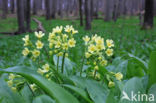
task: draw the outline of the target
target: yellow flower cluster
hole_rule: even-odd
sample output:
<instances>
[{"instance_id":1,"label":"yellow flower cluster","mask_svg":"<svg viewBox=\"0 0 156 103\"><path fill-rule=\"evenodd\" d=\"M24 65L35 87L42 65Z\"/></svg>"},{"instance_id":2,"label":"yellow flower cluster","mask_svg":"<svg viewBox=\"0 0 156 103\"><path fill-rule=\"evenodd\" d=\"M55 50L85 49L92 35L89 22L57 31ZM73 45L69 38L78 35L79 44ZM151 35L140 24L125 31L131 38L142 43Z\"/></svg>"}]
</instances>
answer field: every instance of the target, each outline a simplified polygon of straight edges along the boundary
<instances>
[{"instance_id":1,"label":"yellow flower cluster","mask_svg":"<svg viewBox=\"0 0 156 103\"><path fill-rule=\"evenodd\" d=\"M85 43L86 48L85 51L85 57L86 57L88 62L90 63L93 62L92 64L94 64L94 69L97 70L98 70L98 65L104 66L108 64L107 63L106 56L111 56L113 55L113 51L112 47L114 47L114 45L113 40L106 39L108 40L106 40L106 44L105 46L104 38L101 37L96 35L92 36L91 38L87 36L83 37L83 39Z\"/></svg>"},{"instance_id":2,"label":"yellow flower cluster","mask_svg":"<svg viewBox=\"0 0 156 103\"><path fill-rule=\"evenodd\" d=\"M31 41L29 39L29 35L27 35L23 38L22 38L25 43L24 44L25 47L23 51L22 52L23 56L25 56L25 57L29 55L30 54L32 54L32 58L34 59L38 57L40 55L40 51L43 47L44 45L45 44L41 42L41 39L45 34L41 31L37 32L35 32L35 36L36 36L38 40L36 42L34 46ZM29 50L30 47L32 50Z\"/></svg>"},{"instance_id":3,"label":"yellow flower cluster","mask_svg":"<svg viewBox=\"0 0 156 103\"><path fill-rule=\"evenodd\" d=\"M75 36L73 35L79 32L72 27L74 26L70 26L68 25L64 27L62 26L57 26L55 29L54 27L51 33L49 33L49 39L48 37L49 45L50 50L51 48L50 54L52 54L52 50L55 51L53 52L59 56L63 56L63 53L68 51L69 48L71 48L75 47L76 41L73 36ZM66 56L68 55L66 52Z\"/></svg>"},{"instance_id":4,"label":"yellow flower cluster","mask_svg":"<svg viewBox=\"0 0 156 103\"><path fill-rule=\"evenodd\" d=\"M12 90L15 91L17 90L15 86L14 85L13 79L14 80L16 76L17 75L15 75L11 73L10 75L9 73L9 80L7 82L8 86L11 87Z\"/></svg>"}]
</instances>

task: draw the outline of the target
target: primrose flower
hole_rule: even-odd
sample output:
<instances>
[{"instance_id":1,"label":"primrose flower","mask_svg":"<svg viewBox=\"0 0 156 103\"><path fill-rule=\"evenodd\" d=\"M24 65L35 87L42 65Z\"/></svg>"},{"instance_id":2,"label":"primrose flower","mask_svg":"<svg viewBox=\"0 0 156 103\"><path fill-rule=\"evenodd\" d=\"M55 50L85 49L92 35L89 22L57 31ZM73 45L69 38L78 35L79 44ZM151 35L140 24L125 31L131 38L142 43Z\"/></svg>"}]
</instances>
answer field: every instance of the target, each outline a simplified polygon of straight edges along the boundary
<instances>
[{"instance_id":1,"label":"primrose flower","mask_svg":"<svg viewBox=\"0 0 156 103\"><path fill-rule=\"evenodd\" d=\"M65 32L69 33L73 30L73 26L70 26L68 25L64 28Z\"/></svg>"},{"instance_id":2,"label":"primrose flower","mask_svg":"<svg viewBox=\"0 0 156 103\"><path fill-rule=\"evenodd\" d=\"M109 48L114 47L113 40L111 40L107 39L106 42L106 43Z\"/></svg>"},{"instance_id":3,"label":"primrose flower","mask_svg":"<svg viewBox=\"0 0 156 103\"><path fill-rule=\"evenodd\" d=\"M75 47L76 41L75 42L74 38L73 38L69 40L68 43L69 47Z\"/></svg>"},{"instance_id":4,"label":"primrose flower","mask_svg":"<svg viewBox=\"0 0 156 103\"><path fill-rule=\"evenodd\" d=\"M101 65L107 65L107 60L103 60L99 63L101 63Z\"/></svg>"},{"instance_id":5,"label":"primrose flower","mask_svg":"<svg viewBox=\"0 0 156 103\"><path fill-rule=\"evenodd\" d=\"M85 40L85 45L87 45L90 39L90 37L86 36L84 37L83 38L84 42Z\"/></svg>"},{"instance_id":6,"label":"primrose flower","mask_svg":"<svg viewBox=\"0 0 156 103\"><path fill-rule=\"evenodd\" d=\"M68 45L69 44L65 43L63 44L62 45L62 46L64 50L68 50Z\"/></svg>"},{"instance_id":7,"label":"primrose flower","mask_svg":"<svg viewBox=\"0 0 156 103\"><path fill-rule=\"evenodd\" d=\"M40 55L40 51L35 49L35 50L32 51L32 53L34 57L38 57Z\"/></svg>"},{"instance_id":8,"label":"primrose flower","mask_svg":"<svg viewBox=\"0 0 156 103\"><path fill-rule=\"evenodd\" d=\"M33 83L34 84L30 84L30 88L34 91L37 89L35 84Z\"/></svg>"},{"instance_id":9,"label":"primrose flower","mask_svg":"<svg viewBox=\"0 0 156 103\"><path fill-rule=\"evenodd\" d=\"M73 27L72 32L72 34L75 34L79 32L76 30L75 31Z\"/></svg>"},{"instance_id":10,"label":"primrose flower","mask_svg":"<svg viewBox=\"0 0 156 103\"><path fill-rule=\"evenodd\" d=\"M37 49L42 49L44 45L39 39L36 43Z\"/></svg>"},{"instance_id":11,"label":"primrose flower","mask_svg":"<svg viewBox=\"0 0 156 103\"><path fill-rule=\"evenodd\" d=\"M63 29L63 26L58 27L60 26L57 26L57 27L53 29L53 33L61 33Z\"/></svg>"},{"instance_id":12,"label":"primrose flower","mask_svg":"<svg viewBox=\"0 0 156 103\"><path fill-rule=\"evenodd\" d=\"M49 64L46 64L41 67L47 72L50 70Z\"/></svg>"},{"instance_id":13,"label":"primrose flower","mask_svg":"<svg viewBox=\"0 0 156 103\"><path fill-rule=\"evenodd\" d=\"M92 44L88 47L88 51L91 53L94 53L92 52L96 51L96 46Z\"/></svg>"},{"instance_id":14,"label":"primrose flower","mask_svg":"<svg viewBox=\"0 0 156 103\"><path fill-rule=\"evenodd\" d=\"M108 87L112 88L113 87L115 86L115 83L111 81L109 81Z\"/></svg>"},{"instance_id":15,"label":"primrose flower","mask_svg":"<svg viewBox=\"0 0 156 103\"><path fill-rule=\"evenodd\" d=\"M119 72L115 74L116 79L120 81L122 78L123 80L123 74Z\"/></svg>"},{"instance_id":16,"label":"primrose flower","mask_svg":"<svg viewBox=\"0 0 156 103\"><path fill-rule=\"evenodd\" d=\"M24 39L23 37L22 40L26 42L27 41L29 41L29 35L25 35Z\"/></svg>"},{"instance_id":17,"label":"primrose flower","mask_svg":"<svg viewBox=\"0 0 156 103\"><path fill-rule=\"evenodd\" d=\"M55 36L56 36L54 32L50 33L49 32L49 36L48 41L50 41L50 40L55 38Z\"/></svg>"},{"instance_id":18,"label":"primrose flower","mask_svg":"<svg viewBox=\"0 0 156 103\"><path fill-rule=\"evenodd\" d=\"M11 73L9 76L9 79L12 80L15 78L15 75Z\"/></svg>"},{"instance_id":19,"label":"primrose flower","mask_svg":"<svg viewBox=\"0 0 156 103\"><path fill-rule=\"evenodd\" d=\"M23 55L26 56L28 55L30 51L29 50L28 48L24 48L24 50L22 52Z\"/></svg>"},{"instance_id":20,"label":"primrose flower","mask_svg":"<svg viewBox=\"0 0 156 103\"><path fill-rule=\"evenodd\" d=\"M12 91L16 92L17 90L17 88L15 87L11 87Z\"/></svg>"},{"instance_id":21,"label":"primrose flower","mask_svg":"<svg viewBox=\"0 0 156 103\"><path fill-rule=\"evenodd\" d=\"M38 73L42 75L48 71L44 70L43 70L39 68L37 71Z\"/></svg>"},{"instance_id":22,"label":"primrose flower","mask_svg":"<svg viewBox=\"0 0 156 103\"><path fill-rule=\"evenodd\" d=\"M104 39L100 37L96 37L95 40L96 44L99 45L103 45L104 43Z\"/></svg>"},{"instance_id":23,"label":"primrose flower","mask_svg":"<svg viewBox=\"0 0 156 103\"><path fill-rule=\"evenodd\" d=\"M56 55L60 56L63 56L63 52L60 52Z\"/></svg>"},{"instance_id":24,"label":"primrose flower","mask_svg":"<svg viewBox=\"0 0 156 103\"><path fill-rule=\"evenodd\" d=\"M35 36L39 39L41 39L45 34L41 31L37 32L35 32Z\"/></svg>"},{"instance_id":25,"label":"primrose flower","mask_svg":"<svg viewBox=\"0 0 156 103\"><path fill-rule=\"evenodd\" d=\"M100 69L99 68L97 65L93 68L96 70Z\"/></svg>"},{"instance_id":26,"label":"primrose flower","mask_svg":"<svg viewBox=\"0 0 156 103\"><path fill-rule=\"evenodd\" d=\"M86 58L88 58L92 55L90 53L86 52L85 55Z\"/></svg>"},{"instance_id":27,"label":"primrose flower","mask_svg":"<svg viewBox=\"0 0 156 103\"><path fill-rule=\"evenodd\" d=\"M112 56L113 54L113 49L108 49L107 48L106 53L108 56Z\"/></svg>"},{"instance_id":28,"label":"primrose flower","mask_svg":"<svg viewBox=\"0 0 156 103\"><path fill-rule=\"evenodd\" d=\"M10 81L7 81L8 86L11 87L13 85L13 81L12 80L8 80Z\"/></svg>"},{"instance_id":29,"label":"primrose flower","mask_svg":"<svg viewBox=\"0 0 156 103\"><path fill-rule=\"evenodd\" d=\"M61 42L59 41L57 41L55 45L55 48L60 48L61 46Z\"/></svg>"}]
</instances>

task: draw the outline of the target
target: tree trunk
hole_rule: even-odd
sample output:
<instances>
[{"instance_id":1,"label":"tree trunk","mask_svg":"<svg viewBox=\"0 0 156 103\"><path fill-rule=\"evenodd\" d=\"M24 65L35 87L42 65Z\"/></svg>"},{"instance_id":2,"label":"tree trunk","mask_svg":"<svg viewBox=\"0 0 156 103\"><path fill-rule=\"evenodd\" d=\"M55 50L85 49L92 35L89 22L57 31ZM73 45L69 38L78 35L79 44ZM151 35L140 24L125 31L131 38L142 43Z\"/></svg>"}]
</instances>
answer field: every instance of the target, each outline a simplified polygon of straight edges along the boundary
<instances>
[{"instance_id":1,"label":"tree trunk","mask_svg":"<svg viewBox=\"0 0 156 103\"><path fill-rule=\"evenodd\" d=\"M52 4L51 13L51 18L54 19L56 18L56 14L55 16L56 12L56 0L52 0L51 4L52 2L51 6Z\"/></svg>"},{"instance_id":2,"label":"tree trunk","mask_svg":"<svg viewBox=\"0 0 156 103\"><path fill-rule=\"evenodd\" d=\"M93 0L90 1L91 5L90 3L91 7L90 9L92 10L90 10L91 12L91 22L93 19L93 15L94 7Z\"/></svg>"},{"instance_id":3,"label":"tree trunk","mask_svg":"<svg viewBox=\"0 0 156 103\"><path fill-rule=\"evenodd\" d=\"M113 20L112 19L111 6L111 1L109 0L105 0L105 8L106 12L105 10L105 16L104 20L107 21Z\"/></svg>"},{"instance_id":4,"label":"tree trunk","mask_svg":"<svg viewBox=\"0 0 156 103\"><path fill-rule=\"evenodd\" d=\"M152 0L146 0L145 3L145 10L144 21L143 28L146 29L154 27L153 26L153 22L154 16L153 12L154 8L154 1Z\"/></svg>"},{"instance_id":5,"label":"tree trunk","mask_svg":"<svg viewBox=\"0 0 156 103\"><path fill-rule=\"evenodd\" d=\"M6 19L8 11L8 0L2 0L2 19Z\"/></svg>"},{"instance_id":6,"label":"tree trunk","mask_svg":"<svg viewBox=\"0 0 156 103\"><path fill-rule=\"evenodd\" d=\"M11 0L10 2L11 6L11 13L13 14L15 10L15 0Z\"/></svg>"},{"instance_id":7,"label":"tree trunk","mask_svg":"<svg viewBox=\"0 0 156 103\"><path fill-rule=\"evenodd\" d=\"M31 15L30 10L31 12L30 5L30 0L26 0L26 14L25 12L26 16L25 14L26 18L25 16L26 20L26 29L27 31L31 31L30 25L31 19Z\"/></svg>"},{"instance_id":8,"label":"tree trunk","mask_svg":"<svg viewBox=\"0 0 156 103\"><path fill-rule=\"evenodd\" d=\"M33 0L33 15L36 15L37 13L37 0Z\"/></svg>"},{"instance_id":9,"label":"tree trunk","mask_svg":"<svg viewBox=\"0 0 156 103\"><path fill-rule=\"evenodd\" d=\"M83 17L82 4L82 0L79 0L79 9L80 21L80 26L83 26Z\"/></svg>"},{"instance_id":10,"label":"tree trunk","mask_svg":"<svg viewBox=\"0 0 156 103\"><path fill-rule=\"evenodd\" d=\"M49 20L50 18L50 0L45 0L45 4L46 14L46 20Z\"/></svg>"},{"instance_id":11,"label":"tree trunk","mask_svg":"<svg viewBox=\"0 0 156 103\"><path fill-rule=\"evenodd\" d=\"M24 0L17 0L17 13L18 27L18 33L22 33L26 32L26 29L24 23L25 18L24 17L24 7L23 9L24 5Z\"/></svg>"},{"instance_id":12,"label":"tree trunk","mask_svg":"<svg viewBox=\"0 0 156 103\"><path fill-rule=\"evenodd\" d=\"M118 12L119 2L120 1L116 0L114 2L114 4L113 17L114 22L116 22L118 17Z\"/></svg>"},{"instance_id":13,"label":"tree trunk","mask_svg":"<svg viewBox=\"0 0 156 103\"><path fill-rule=\"evenodd\" d=\"M85 28L86 30L90 30L91 28L91 15L90 8L91 8L90 4L90 0L85 0L85 9L86 23Z\"/></svg>"}]
</instances>

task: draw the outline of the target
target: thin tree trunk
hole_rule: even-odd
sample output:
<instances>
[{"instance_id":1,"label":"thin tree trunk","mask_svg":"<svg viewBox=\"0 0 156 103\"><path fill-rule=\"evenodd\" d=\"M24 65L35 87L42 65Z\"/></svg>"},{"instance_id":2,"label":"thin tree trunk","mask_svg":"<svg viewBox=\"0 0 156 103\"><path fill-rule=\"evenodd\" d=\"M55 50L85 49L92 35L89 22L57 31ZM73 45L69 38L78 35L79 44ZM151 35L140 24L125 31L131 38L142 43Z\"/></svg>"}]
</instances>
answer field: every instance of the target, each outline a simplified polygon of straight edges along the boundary
<instances>
[{"instance_id":1,"label":"thin tree trunk","mask_svg":"<svg viewBox=\"0 0 156 103\"><path fill-rule=\"evenodd\" d=\"M51 10L52 8L51 12L52 10L51 14L51 18L54 19L56 18L56 14L55 16L56 12L56 0L52 0L51 4L52 2L52 6Z\"/></svg>"},{"instance_id":2,"label":"thin tree trunk","mask_svg":"<svg viewBox=\"0 0 156 103\"><path fill-rule=\"evenodd\" d=\"M46 20L49 20L50 18L50 0L45 0L45 4L46 12Z\"/></svg>"},{"instance_id":3,"label":"thin tree trunk","mask_svg":"<svg viewBox=\"0 0 156 103\"><path fill-rule=\"evenodd\" d=\"M80 21L80 26L83 26L83 17L82 4L82 0L79 0L79 9Z\"/></svg>"},{"instance_id":4,"label":"thin tree trunk","mask_svg":"<svg viewBox=\"0 0 156 103\"><path fill-rule=\"evenodd\" d=\"M37 13L37 0L33 0L33 15L36 15Z\"/></svg>"},{"instance_id":5,"label":"thin tree trunk","mask_svg":"<svg viewBox=\"0 0 156 103\"><path fill-rule=\"evenodd\" d=\"M112 18L111 14L112 16L111 11L111 6L110 8L111 1L110 0L106 0L105 7L106 13L105 11L105 16L104 20L107 21L113 20L112 19Z\"/></svg>"},{"instance_id":6,"label":"thin tree trunk","mask_svg":"<svg viewBox=\"0 0 156 103\"><path fill-rule=\"evenodd\" d=\"M144 21L143 28L148 29L148 28L152 28L153 26L154 13L153 15L154 11L153 13L154 7L154 1L152 0L146 0L145 3L145 10Z\"/></svg>"},{"instance_id":7,"label":"thin tree trunk","mask_svg":"<svg viewBox=\"0 0 156 103\"><path fill-rule=\"evenodd\" d=\"M86 23L85 28L86 30L90 30L91 28L91 16L90 7L91 9L90 4L90 0L85 0L85 9Z\"/></svg>"},{"instance_id":8,"label":"thin tree trunk","mask_svg":"<svg viewBox=\"0 0 156 103\"><path fill-rule=\"evenodd\" d=\"M91 12L91 22L93 19L93 15L94 7L93 0L90 1L91 5L90 3L91 7L90 9L92 10L90 10Z\"/></svg>"},{"instance_id":9,"label":"thin tree trunk","mask_svg":"<svg viewBox=\"0 0 156 103\"><path fill-rule=\"evenodd\" d=\"M26 3L26 18L25 16L26 20L26 29L27 31L31 31L30 23L31 21L31 15L30 10L31 12L30 5L30 0L27 0Z\"/></svg>"},{"instance_id":10,"label":"thin tree trunk","mask_svg":"<svg viewBox=\"0 0 156 103\"><path fill-rule=\"evenodd\" d=\"M15 0L12 0L10 1L11 5L11 13L13 14L15 10Z\"/></svg>"},{"instance_id":11,"label":"thin tree trunk","mask_svg":"<svg viewBox=\"0 0 156 103\"><path fill-rule=\"evenodd\" d=\"M24 5L24 0L17 0L17 13L18 27L18 33L22 33L26 32L26 29L24 23L25 18L24 17L24 7L23 9Z\"/></svg>"},{"instance_id":12,"label":"thin tree trunk","mask_svg":"<svg viewBox=\"0 0 156 103\"><path fill-rule=\"evenodd\" d=\"M2 19L6 19L8 11L8 0L2 0Z\"/></svg>"}]
</instances>

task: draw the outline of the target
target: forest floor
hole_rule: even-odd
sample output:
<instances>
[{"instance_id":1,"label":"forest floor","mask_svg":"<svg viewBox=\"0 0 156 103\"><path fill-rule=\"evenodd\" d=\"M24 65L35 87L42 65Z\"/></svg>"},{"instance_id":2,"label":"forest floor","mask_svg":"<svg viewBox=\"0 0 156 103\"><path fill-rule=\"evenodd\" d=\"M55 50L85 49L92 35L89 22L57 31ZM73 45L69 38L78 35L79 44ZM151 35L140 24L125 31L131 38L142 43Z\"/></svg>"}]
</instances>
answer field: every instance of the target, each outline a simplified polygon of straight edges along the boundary
<instances>
[{"instance_id":1,"label":"forest floor","mask_svg":"<svg viewBox=\"0 0 156 103\"><path fill-rule=\"evenodd\" d=\"M53 27L63 25L73 25L73 27L79 31L79 33L75 35L77 42L77 46L73 49L72 50L72 54L70 55L70 59L75 62L79 62L79 61L83 54L82 53L83 48L82 47L83 43L82 38L83 36L88 35L90 36L96 34L100 35L106 39L110 39L114 40L115 44L115 51L114 49L115 54L114 56L116 57L123 53L123 52L127 52L132 54L148 62L151 51L156 50L156 30L155 28L151 30L141 30L139 24L139 20L137 17L133 17L126 19L121 18L116 22L105 22L102 20L93 20L92 25L92 30L88 31L84 31L84 27L80 27L79 22L79 20L58 20L60 19L46 21L44 17L35 17L42 22L44 27L47 32L45 38L44 36L44 40L45 44L49 42L47 40L48 36L48 32L51 32ZM22 39L25 35L25 34L13 36L0 34L0 68L4 68L21 64L26 61L24 60L21 52L22 52L23 48L24 48ZM9 32L16 31L17 29L17 22L16 18L9 18L4 20L0 20L0 32ZM33 20L31 24L32 29L36 29L37 25ZM35 41L35 38L34 33L28 33L30 34L30 38ZM156 26L156 21L155 24Z\"/></svg>"}]
</instances>

